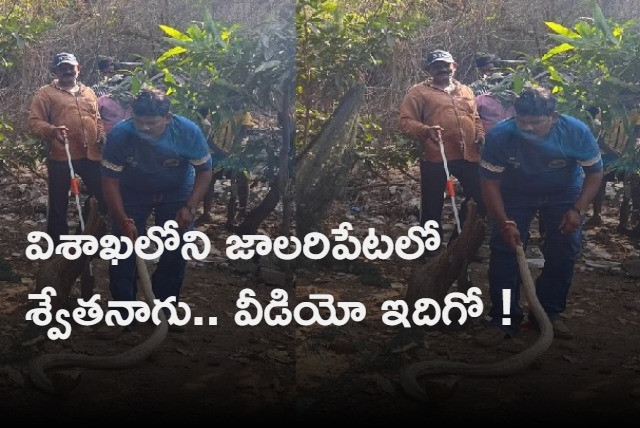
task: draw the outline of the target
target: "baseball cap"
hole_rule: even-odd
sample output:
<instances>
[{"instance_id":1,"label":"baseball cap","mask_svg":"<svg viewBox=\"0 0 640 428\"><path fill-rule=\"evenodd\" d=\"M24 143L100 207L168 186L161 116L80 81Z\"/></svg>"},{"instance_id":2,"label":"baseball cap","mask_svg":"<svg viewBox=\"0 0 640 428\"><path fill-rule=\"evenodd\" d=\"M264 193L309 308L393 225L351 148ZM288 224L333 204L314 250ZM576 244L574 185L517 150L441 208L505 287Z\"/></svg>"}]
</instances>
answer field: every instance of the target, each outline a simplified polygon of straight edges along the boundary
<instances>
[{"instance_id":1,"label":"baseball cap","mask_svg":"<svg viewBox=\"0 0 640 428\"><path fill-rule=\"evenodd\" d=\"M450 63L454 63L455 62L452 56L449 52L442 50L435 50L428 53L426 57L426 65L430 65L437 61L442 61Z\"/></svg>"},{"instance_id":2,"label":"baseball cap","mask_svg":"<svg viewBox=\"0 0 640 428\"><path fill-rule=\"evenodd\" d=\"M59 66L60 65L65 63L70 64L75 66L79 65L79 64L76 58L73 54L63 52L55 55L53 61L53 66L54 68Z\"/></svg>"}]
</instances>

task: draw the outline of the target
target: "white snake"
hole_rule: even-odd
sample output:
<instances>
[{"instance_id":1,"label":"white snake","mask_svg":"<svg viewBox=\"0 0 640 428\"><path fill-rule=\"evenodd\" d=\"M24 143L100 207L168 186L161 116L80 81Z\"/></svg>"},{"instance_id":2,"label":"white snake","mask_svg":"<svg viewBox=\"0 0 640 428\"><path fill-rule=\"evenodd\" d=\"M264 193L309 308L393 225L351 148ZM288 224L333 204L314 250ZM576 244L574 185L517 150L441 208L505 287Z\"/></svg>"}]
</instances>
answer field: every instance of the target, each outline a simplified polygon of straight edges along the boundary
<instances>
[{"instance_id":1,"label":"white snake","mask_svg":"<svg viewBox=\"0 0 640 428\"><path fill-rule=\"evenodd\" d=\"M460 362L444 361L435 360L418 362L410 365L400 373L400 384L408 396L417 401L430 402L428 395L418 382L418 378L428 375L443 374L458 374L477 377L486 376L506 376L517 372L529 366L548 349L553 340L553 327L537 297L534 283L527 262L523 247L518 245L516 251L519 269L523 283L525 296L540 328L540 334L537 340L529 347L520 353L504 360L488 364L472 364Z\"/></svg>"},{"instance_id":2,"label":"white snake","mask_svg":"<svg viewBox=\"0 0 640 428\"><path fill-rule=\"evenodd\" d=\"M146 340L125 352L111 356L93 356L69 353L46 354L33 358L29 363L29 371L30 377L35 386L42 391L51 394L60 394L68 392L56 387L51 379L47 376L46 371L56 367L72 367L107 368L116 369L129 367L144 361L165 339L168 329L168 323L164 311L159 311L160 323ZM154 297L150 276L145 261L136 255L136 262L141 285L141 289L147 304L152 308Z\"/></svg>"}]
</instances>

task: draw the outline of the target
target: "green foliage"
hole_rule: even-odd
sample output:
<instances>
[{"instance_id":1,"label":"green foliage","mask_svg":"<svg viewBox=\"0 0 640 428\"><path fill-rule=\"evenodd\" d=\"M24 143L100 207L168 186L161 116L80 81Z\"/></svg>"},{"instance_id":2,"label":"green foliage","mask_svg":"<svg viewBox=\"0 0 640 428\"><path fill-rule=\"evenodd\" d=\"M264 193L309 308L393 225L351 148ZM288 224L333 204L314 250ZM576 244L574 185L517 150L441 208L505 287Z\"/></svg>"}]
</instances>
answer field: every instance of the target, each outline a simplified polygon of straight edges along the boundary
<instances>
[{"instance_id":1,"label":"green foliage","mask_svg":"<svg viewBox=\"0 0 640 428\"><path fill-rule=\"evenodd\" d=\"M290 98L293 93L295 74L295 33L293 23L293 9L283 8L280 18L270 21L266 21L249 29L237 24L213 20L209 12L204 12L204 21L194 23L182 31L165 25L159 26L166 35L164 39L171 47L161 54L152 65L161 69L167 92L172 93L173 111L192 118L197 123L201 123L203 115L207 116L212 130L217 130L229 123L233 135L241 124L235 122L239 112L277 112L278 117L286 117L285 112L293 103ZM272 183L279 169L278 154L281 145L264 136L264 141L253 141L237 150L221 162L221 166L230 166L255 171L266 163L266 169L255 178Z\"/></svg>"},{"instance_id":2,"label":"green foliage","mask_svg":"<svg viewBox=\"0 0 640 428\"><path fill-rule=\"evenodd\" d=\"M211 112L211 124L216 128L225 121L233 121L234 113L238 111L267 110L282 111L284 89L295 77L295 34L286 17L275 22L268 22L248 30L240 25L214 21L206 11L204 21L191 25L183 32L167 26L160 26L166 35L165 41L174 46L162 54L156 61L156 65L162 69L169 92L174 92L178 111L195 117L194 108L203 108Z\"/></svg>"},{"instance_id":3,"label":"green foliage","mask_svg":"<svg viewBox=\"0 0 640 428\"><path fill-rule=\"evenodd\" d=\"M51 26L53 20L45 16L34 16L28 6L28 4L15 2L8 11L0 7L0 68L9 68L14 66L23 53L27 45L35 40L39 34Z\"/></svg>"},{"instance_id":4,"label":"green foliage","mask_svg":"<svg viewBox=\"0 0 640 428\"><path fill-rule=\"evenodd\" d=\"M552 31L550 38L558 43L541 56L539 64L544 70L544 79L538 79L539 82L549 84L558 98L560 106L563 111L581 118L588 123L594 123L584 107L598 107L602 113L602 125L609 130L615 122L622 121L628 123L625 132L628 137L622 162L636 165L634 169L638 169L640 158L637 152L632 126L627 119L630 110L637 108L640 103L640 34L637 21L631 20L621 23L605 18L599 6L594 2L593 9L593 18L582 18L570 28L556 22L546 22L547 27Z\"/></svg>"},{"instance_id":5,"label":"green foliage","mask_svg":"<svg viewBox=\"0 0 640 428\"><path fill-rule=\"evenodd\" d=\"M392 138L386 137L384 131L374 116L370 115L364 115L360 120L355 148L355 153L357 157L366 171L379 171L394 168L400 170L405 170L410 163L419 157L422 146L415 141L406 138L399 134Z\"/></svg>"},{"instance_id":6,"label":"green foliage","mask_svg":"<svg viewBox=\"0 0 640 428\"><path fill-rule=\"evenodd\" d=\"M46 156L46 145L39 140L29 137L25 137L27 138L14 140L7 138L0 140L0 170L10 170L24 168L35 173L42 164Z\"/></svg>"},{"instance_id":7,"label":"green foliage","mask_svg":"<svg viewBox=\"0 0 640 428\"><path fill-rule=\"evenodd\" d=\"M8 70L19 64L27 46L36 41L39 35L52 26L54 20L47 14L40 14L34 13L33 4L26 2L13 2L13 4L0 4L0 88L7 83L5 79L8 74ZM3 168L12 167L25 167L33 170L43 161L44 153L41 146L30 140L23 141L18 139L14 134L14 128L9 118L0 116L0 164ZM51 6L45 5L43 11L49 11Z\"/></svg>"},{"instance_id":8,"label":"green foliage","mask_svg":"<svg viewBox=\"0 0 640 428\"><path fill-rule=\"evenodd\" d=\"M395 44L413 34L426 20L413 9L408 9L399 1L377 0L358 7L336 0L301 0L297 2L296 27L298 36L297 65L297 107L301 145L307 145L318 132L344 94L358 83L370 83L380 69L390 64Z\"/></svg>"},{"instance_id":9,"label":"green foliage","mask_svg":"<svg viewBox=\"0 0 640 428\"><path fill-rule=\"evenodd\" d=\"M2 144L7 138L7 133L11 133L13 131L13 127L8 123L4 117L0 117L0 144Z\"/></svg>"}]
</instances>

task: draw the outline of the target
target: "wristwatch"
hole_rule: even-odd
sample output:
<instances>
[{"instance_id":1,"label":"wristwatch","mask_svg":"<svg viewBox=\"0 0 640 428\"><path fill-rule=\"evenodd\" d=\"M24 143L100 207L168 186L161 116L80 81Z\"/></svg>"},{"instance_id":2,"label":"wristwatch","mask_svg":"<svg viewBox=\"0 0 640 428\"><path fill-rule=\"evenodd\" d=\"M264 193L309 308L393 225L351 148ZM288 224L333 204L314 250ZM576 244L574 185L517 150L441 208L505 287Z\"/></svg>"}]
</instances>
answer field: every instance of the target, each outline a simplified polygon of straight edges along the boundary
<instances>
[{"instance_id":1,"label":"wristwatch","mask_svg":"<svg viewBox=\"0 0 640 428\"><path fill-rule=\"evenodd\" d=\"M571 209L578 213L581 217L585 215L586 213L587 212L583 209L579 209L575 206L572 206Z\"/></svg>"}]
</instances>

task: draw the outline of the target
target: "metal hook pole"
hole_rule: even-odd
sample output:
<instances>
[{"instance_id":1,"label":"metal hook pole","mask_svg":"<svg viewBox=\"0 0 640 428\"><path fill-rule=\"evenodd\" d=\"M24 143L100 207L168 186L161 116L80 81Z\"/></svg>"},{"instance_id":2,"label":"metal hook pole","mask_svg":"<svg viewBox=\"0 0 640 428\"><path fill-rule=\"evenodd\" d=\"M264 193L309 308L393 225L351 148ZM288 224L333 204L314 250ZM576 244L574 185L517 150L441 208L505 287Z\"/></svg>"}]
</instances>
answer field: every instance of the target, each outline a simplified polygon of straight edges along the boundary
<instances>
[{"instance_id":1,"label":"metal hook pole","mask_svg":"<svg viewBox=\"0 0 640 428\"><path fill-rule=\"evenodd\" d=\"M449 172L447 160L445 153L444 146L440 130L437 131L438 138L438 142L442 158L447 181L446 186L447 192L451 199L452 207L457 228L458 235L461 233L461 226L456 203L455 196L455 190L454 185Z\"/></svg>"},{"instance_id":2,"label":"metal hook pole","mask_svg":"<svg viewBox=\"0 0 640 428\"><path fill-rule=\"evenodd\" d=\"M79 216L79 219L81 227L81 231L84 231L85 227L84 220L82 215L82 211L80 199L80 195L78 183L75 174L73 167L70 153L68 140L65 135L64 140L64 145L67 157L69 169L70 169L71 183L71 190L75 197L76 204Z\"/></svg>"}]
</instances>

